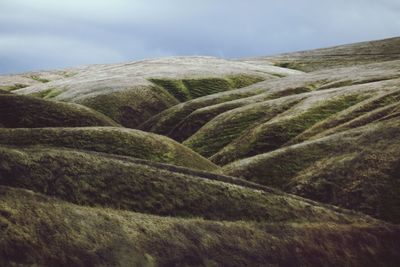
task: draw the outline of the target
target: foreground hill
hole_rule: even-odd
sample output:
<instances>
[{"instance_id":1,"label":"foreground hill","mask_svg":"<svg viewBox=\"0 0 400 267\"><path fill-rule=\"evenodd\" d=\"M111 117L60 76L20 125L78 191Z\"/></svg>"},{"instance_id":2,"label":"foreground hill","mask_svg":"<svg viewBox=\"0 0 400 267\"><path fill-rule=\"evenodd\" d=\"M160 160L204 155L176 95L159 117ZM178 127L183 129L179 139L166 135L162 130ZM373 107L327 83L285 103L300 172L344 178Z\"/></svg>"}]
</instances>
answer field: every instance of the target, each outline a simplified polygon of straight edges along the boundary
<instances>
[{"instance_id":1,"label":"foreground hill","mask_svg":"<svg viewBox=\"0 0 400 267\"><path fill-rule=\"evenodd\" d=\"M345 210L341 211L333 207L322 205L266 188L232 178L199 172L140 161L127 157L121 157L107 154L52 148L18 148L0 147L0 154L2 161L0 167L0 185L26 188L63 199L77 204L103 206L154 214L186 217L193 216L211 219L238 220L275 221L354 222L372 220Z\"/></svg>"},{"instance_id":2,"label":"foreground hill","mask_svg":"<svg viewBox=\"0 0 400 267\"><path fill-rule=\"evenodd\" d=\"M396 226L384 225L352 224L344 225L311 223L301 224L226 222L220 222L197 219L181 219L166 217L159 217L118 210L77 206L25 190L0 187L0 223L3 233L0 242L1 260L2 265L29 266L33 265L48 266L178 266L244 266L341 266L345 265L364 266L397 266L400 262L398 252L400 248L400 229Z\"/></svg>"},{"instance_id":3,"label":"foreground hill","mask_svg":"<svg viewBox=\"0 0 400 267\"><path fill-rule=\"evenodd\" d=\"M132 157L151 161L164 163L196 169L212 171L217 169L216 165L184 146L168 138L162 136L131 129L116 127L76 127L74 128L61 128L9 129L0 129L0 144L26 147L27 146L32 146L44 148L48 147L73 148L82 150L93 151Z\"/></svg>"},{"instance_id":4,"label":"foreground hill","mask_svg":"<svg viewBox=\"0 0 400 267\"><path fill-rule=\"evenodd\" d=\"M21 128L54 127L58 127L63 126L68 127L91 126L117 126L119 125L106 116L89 108L78 104L48 101L28 96L21 96L13 94L0 92L0 127Z\"/></svg>"},{"instance_id":5,"label":"foreground hill","mask_svg":"<svg viewBox=\"0 0 400 267\"><path fill-rule=\"evenodd\" d=\"M147 60L122 64L102 65L0 76L0 266L400 266L400 260L399 196L400 180L400 77L399 38L383 40L269 57L238 60L228 60L206 57L183 57Z\"/></svg>"}]
</instances>

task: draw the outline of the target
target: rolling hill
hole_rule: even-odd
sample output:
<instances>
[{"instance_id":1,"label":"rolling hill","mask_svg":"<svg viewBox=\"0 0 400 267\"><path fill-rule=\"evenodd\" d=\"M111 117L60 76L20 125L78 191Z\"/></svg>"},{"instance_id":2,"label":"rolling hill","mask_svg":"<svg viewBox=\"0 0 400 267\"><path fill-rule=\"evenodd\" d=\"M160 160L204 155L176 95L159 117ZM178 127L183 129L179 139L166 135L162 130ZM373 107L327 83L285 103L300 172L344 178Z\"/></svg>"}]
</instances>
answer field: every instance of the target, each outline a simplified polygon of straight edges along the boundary
<instances>
[{"instance_id":1,"label":"rolling hill","mask_svg":"<svg viewBox=\"0 0 400 267\"><path fill-rule=\"evenodd\" d=\"M400 266L400 85L400 37L381 40L273 56L231 60L208 57L176 57L0 76L0 266Z\"/></svg>"}]
</instances>

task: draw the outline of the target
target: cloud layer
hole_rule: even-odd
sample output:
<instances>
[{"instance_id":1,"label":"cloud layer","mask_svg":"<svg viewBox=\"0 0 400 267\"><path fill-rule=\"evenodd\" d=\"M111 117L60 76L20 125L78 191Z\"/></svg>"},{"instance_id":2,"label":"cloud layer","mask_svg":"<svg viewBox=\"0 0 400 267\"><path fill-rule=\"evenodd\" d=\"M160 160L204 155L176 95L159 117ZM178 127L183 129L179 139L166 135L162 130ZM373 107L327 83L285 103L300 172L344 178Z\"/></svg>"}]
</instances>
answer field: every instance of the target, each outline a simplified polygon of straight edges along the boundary
<instances>
[{"instance_id":1,"label":"cloud layer","mask_svg":"<svg viewBox=\"0 0 400 267\"><path fill-rule=\"evenodd\" d=\"M1 0L0 5L0 73L8 73L39 69L58 68L77 65L116 62L171 55L207 55L232 58L272 54L388 37L400 35L400 0L338 0L334 1L320 0L287 0L273 1L251 0L247 1L231 0L205 0L201 1L169 0L67 0Z\"/></svg>"}]
</instances>

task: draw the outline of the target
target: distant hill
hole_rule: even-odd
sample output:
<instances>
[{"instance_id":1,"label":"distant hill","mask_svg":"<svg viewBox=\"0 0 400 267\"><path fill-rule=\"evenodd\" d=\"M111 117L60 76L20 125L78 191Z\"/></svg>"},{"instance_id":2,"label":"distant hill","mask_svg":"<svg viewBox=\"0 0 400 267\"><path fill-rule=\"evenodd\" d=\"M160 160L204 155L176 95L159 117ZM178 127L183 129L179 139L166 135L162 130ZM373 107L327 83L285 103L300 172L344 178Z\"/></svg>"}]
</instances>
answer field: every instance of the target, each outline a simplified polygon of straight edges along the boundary
<instances>
[{"instance_id":1,"label":"distant hill","mask_svg":"<svg viewBox=\"0 0 400 267\"><path fill-rule=\"evenodd\" d=\"M276 66L280 66L309 72L324 69L328 69L347 66L351 66L372 63L396 60L400 59L400 37L389 38L389 39L370 41L332 47L320 49L290 53L267 57L260 57L243 60L242 61L249 63L253 61L259 63L266 61Z\"/></svg>"}]
</instances>

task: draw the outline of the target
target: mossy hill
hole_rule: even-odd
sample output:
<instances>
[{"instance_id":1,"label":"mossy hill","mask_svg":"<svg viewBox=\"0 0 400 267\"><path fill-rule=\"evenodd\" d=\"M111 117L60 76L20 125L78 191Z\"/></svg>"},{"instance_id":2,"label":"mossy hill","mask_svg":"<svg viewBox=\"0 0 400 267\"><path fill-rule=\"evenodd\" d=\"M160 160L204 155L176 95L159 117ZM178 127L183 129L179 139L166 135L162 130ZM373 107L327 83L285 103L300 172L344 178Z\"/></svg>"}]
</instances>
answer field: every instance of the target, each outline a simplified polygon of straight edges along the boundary
<instances>
[{"instance_id":1,"label":"mossy hill","mask_svg":"<svg viewBox=\"0 0 400 267\"><path fill-rule=\"evenodd\" d=\"M0 266L310 266L400 266L400 44L400 38L388 39L274 56L231 60L208 57L175 57L0 76Z\"/></svg>"}]
</instances>

